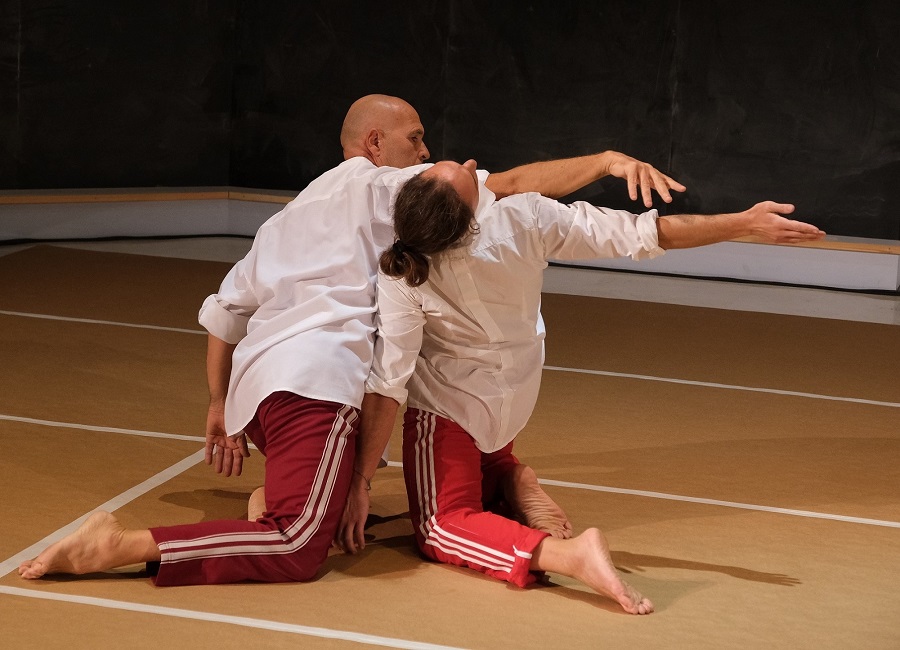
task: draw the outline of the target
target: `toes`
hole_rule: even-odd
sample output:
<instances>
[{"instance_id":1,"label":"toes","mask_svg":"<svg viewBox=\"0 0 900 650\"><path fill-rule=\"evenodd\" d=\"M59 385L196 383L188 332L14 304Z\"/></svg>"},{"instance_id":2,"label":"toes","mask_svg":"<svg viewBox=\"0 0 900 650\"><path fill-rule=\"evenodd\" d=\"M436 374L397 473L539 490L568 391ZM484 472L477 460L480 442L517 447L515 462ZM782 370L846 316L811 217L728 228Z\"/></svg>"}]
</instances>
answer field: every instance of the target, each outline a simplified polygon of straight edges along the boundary
<instances>
[{"instance_id":1,"label":"toes","mask_svg":"<svg viewBox=\"0 0 900 650\"><path fill-rule=\"evenodd\" d=\"M33 560L22 563L18 570L20 576L25 579L35 579L40 577L45 573L43 564Z\"/></svg>"},{"instance_id":2,"label":"toes","mask_svg":"<svg viewBox=\"0 0 900 650\"><path fill-rule=\"evenodd\" d=\"M645 615L654 612L654 607L651 601L647 598L643 598L638 606L638 614Z\"/></svg>"}]
</instances>

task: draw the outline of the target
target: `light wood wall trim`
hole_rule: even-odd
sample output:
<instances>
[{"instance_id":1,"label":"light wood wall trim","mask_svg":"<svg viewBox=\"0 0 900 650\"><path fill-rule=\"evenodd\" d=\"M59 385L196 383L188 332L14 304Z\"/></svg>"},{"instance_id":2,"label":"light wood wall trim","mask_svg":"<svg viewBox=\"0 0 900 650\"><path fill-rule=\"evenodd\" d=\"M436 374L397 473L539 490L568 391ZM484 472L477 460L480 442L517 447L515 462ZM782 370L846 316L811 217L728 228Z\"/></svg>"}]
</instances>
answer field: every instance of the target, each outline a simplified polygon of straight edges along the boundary
<instances>
[{"instance_id":1,"label":"light wood wall trim","mask_svg":"<svg viewBox=\"0 0 900 650\"><path fill-rule=\"evenodd\" d=\"M900 255L900 242L888 244L857 242L850 242L831 240L825 240L788 244L774 244L781 246L808 248L854 252L883 254ZM735 242L757 244L767 244L767 242L761 242L750 237L742 237L731 240Z\"/></svg>"},{"instance_id":2,"label":"light wood wall trim","mask_svg":"<svg viewBox=\"0 0 900 650\"><path fill-rule=\"evenodd\" d=\"M56 204L69 203L99 203L122 202L171 201L202 200L229 199L229 193L226 189L214 191L203 191L127 193L84 193L62 194L0 194L0 205Z\"/></svg>"},{"instance_id":3,"label":"light wood wall trim","mask_svg":"<svg viewBox=\"0 0 900 650\"><path fill-rule=\"evenodd\" d=\"M297 194L291 196L267 194L245 191L232 191L228 191L228 198L234 200L238 200L254 202L261 202L281 204L288 204Z\"/></svg>"},{"instance_id":4,"label":"light wood wall trim","mask_svg":"<svg viewBox=\"0 0 900 650\"><path fill-rule=\"evenodd\" d=\"M225 199L283 204L290 202L296 194L276 194L253 190L224 188L212 190L198 190L137 192L70 192L24 193L20 191L8 192L0 192L0 205L54 204L71 203L97 203L120 202L161 201L220 200Z\"/></svg>"}]
</instances>

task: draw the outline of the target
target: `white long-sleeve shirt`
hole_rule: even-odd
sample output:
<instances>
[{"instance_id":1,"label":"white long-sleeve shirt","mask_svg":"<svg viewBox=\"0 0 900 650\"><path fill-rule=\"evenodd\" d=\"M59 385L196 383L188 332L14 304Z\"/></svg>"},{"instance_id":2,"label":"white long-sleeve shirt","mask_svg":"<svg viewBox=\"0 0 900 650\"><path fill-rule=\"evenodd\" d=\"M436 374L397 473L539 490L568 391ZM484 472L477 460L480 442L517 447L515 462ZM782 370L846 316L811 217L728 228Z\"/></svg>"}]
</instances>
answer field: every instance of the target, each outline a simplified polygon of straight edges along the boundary
<instances>
[{"instance_id":1,"label":"white long-sleeve shirt","mask_svg":"<svg viewBox=\"0 0 900 650\"><path fill-rule=\"evenodd\" d=\"M289 204L261 226L246 257L237 263L225 277L217 294L207 297L200 310L199 322L213 335L229 343L236 343L225 409L226 430L230 436L239 433L255 414L258 404L273 392L284 390L308 397L360 407L372 359L375 282L378 255L394 240L389 206L400 184L431 165L419 165L401 170L376 166L363 157L352 158L316 179Z\"/></svg>"},{"instance_id":2,"label":"white long-sleeve shirt","mask_svg":"<svg viewBox=\"0 0 900 650\"><path fill-rule=\"evenodd\" d=\"M365 389L416 407L449 418L465 429L484 453L498 450L513 440L530 418L538 395L544 355L544 326L540 313L540 293L547 260L597 259L629 256L636 260L655 257L665 252L659 247L655 210L638 215L577 202L569 206L533 193L486 201L483 187L476 216L480 231L465 248L445 252L433 260L428 282L412 288L403 281L379 273L378 280L375 359Z\"/></svg>"}]
</instances>

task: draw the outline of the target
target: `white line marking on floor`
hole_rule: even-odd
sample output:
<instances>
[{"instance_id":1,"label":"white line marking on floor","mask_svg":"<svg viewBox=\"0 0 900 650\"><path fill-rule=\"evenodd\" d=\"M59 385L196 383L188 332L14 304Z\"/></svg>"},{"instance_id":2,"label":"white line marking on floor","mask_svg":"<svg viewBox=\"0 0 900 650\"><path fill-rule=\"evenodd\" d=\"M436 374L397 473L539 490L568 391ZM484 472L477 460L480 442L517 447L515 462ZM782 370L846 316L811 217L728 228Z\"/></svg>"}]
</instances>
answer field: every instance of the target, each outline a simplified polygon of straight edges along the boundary
<instances>
[{"instance_id":1,"label":"white line marking on floor","mask_svg":"<svg viewBox=\"0 0 900 650\"><path fill-rule=\"evenodd\" d=\"M900 408L900 403L857 398L833 396L785 390L742 386L690 380L597 370L572 368L544 365L543 370L566 372L651 381L715 388L801 397L816 399ZM98 324L167 331L194 334L206 334L206 330L197 330L86 319L0 310L0 314L25 317Z\"/></svg>"},{"instance_id":2,"label":"white line marking on floor","mask_svg":"<svg viewBox=\"0 0 900 650\"><path fill-rule=\"evenodd\" d=\"M900 408L900 403L883 401L879 401L857 398L833 396L785 390L732 385L690 380L677 379L608 371L580 369L552 366L544 366L544 370L567 372L652 381L724 389L748 391L825 400L858 403L870 405Z\"/></svg>"},{"instance_id":3,"label":"white line marking on floor","mask_svg":"<svg viewBox=\"0 0 900 650\"><path fill-rule=\"evenodd\" d=\"M205 443L205 437L166 433L150 431L98 426L45 420L0 414L0 421L4 420L53 427L103 432L117 433L135 436L167 439ZM258 450L253 444L248 442L247 445L249 449Z\"/></svg>"},{"instance_id":4,"label":"white line marking on floor","mask_svg":"<svg viewBox=\"0 0 900 650\"><path fill-rule=\"evenodd\" d=\"M94 509L0 564L0 578L14 571L22 562L35 556L46 547L73 532L93 513L99 511L105 511L112 512L177 476L204 459L205 450L201 449L184 459L115 497Z\"/></svg>"},{"instance_id":5,"label":"white line marking on floor","mask_svg":"<svg viewBox=\"0 0 900 650\"><path fill-rule=\"evenodd\" d=\"M460 650L451 647L359 633L298 625L265 620L154 606L89 597L58 594L0 585L0 593L59 601L205 621L226 623L248 627L325 638L345 640L374 645L415 650ZM35 556L45 548L73 532L93 513L99 511L113 512L199 463L205 457L202 449L101 505L0 564L0 578L16 570L22 562ZM0 415L0 419L57 427L75 428L107 432L195 441L202 441L202 438L108 427L99 427Z\"/></svg>"},{"instance_id":6,"label":"white line marking on floor","mask_svg":"<svg viewBox=\"0 0 900 650\"><path fill-rule=\"evenodd\" d=\"M538 479L541 484L596 491L625 494L654 498L689 502L743 509L754 510L812 518L816 518L878 526L900 528L900 522L889 521L783 508L678 495L657 492L557 481L550 479ZM11 420L47 426L92 430L106 432L121 433L133 435L203 442L202 438L155 432L94 426L33 419L0 414L0 420ZM388 466L402 468L402 463L395 461L387 461ZM256 449L254 445L249 444L250 449ZM0 573L1 578L6 573Z\"/></svg>"},{"instance_id":7,"label":"white line marking on floor","mask_svg":"<svg viewBox=\"0 0 900 650\"><path fill-rule=\"evenodd\" d=\"M197 334L207 335L207 331L203 330L189 329L119 322L101 320L67 317L30 313L0 310L0 314L12 316L74 322L92 324L96 324L146 329L176 332L180 333Z\"/></svg>"},{"instance_id":8,"label":"white line marking on floor","mask_svg":"<svg viewBox=\"0 0 900 650\"><path fill-rule=\"evenodd\" d=\"M900 522L882 520L808 511L726 501L656 492L561 481L539 478L538 482L543 485L638 496L661 499L759 511L811 518L816 518L869 525L887 527L900 528ZM402 467L402 463L394 461L388 461L388 466L395 467Z\"/></svg>"},{"instance_id":9,"label":"white line marking on floor","mask_svg":"<svg viewBox=\"0 0 900 650\"><path fill-rule=\"evenodd\" d=\"M845 522L877 526L900 528L900 522L888 521L832 514L742 503L648 491L567 482L548 479L538 479L539 483L547 485L638 496L703 504L760 511L804 517L826 519Z\"/></svg>"},{"instance_id":10,"label":"white line marking on floor","mask_svg":"<svg viewBox=\"0 0 900 650\"><path fill-rule=\"evenodd\" d=\"M0 593L18 596L81 604L99 607L218 623L223 623L253 628L322 638L344 640L371 645L412 650L461 650L453 647L398 639L348 631L307 626L253 618L220 614L92 597L62 594L15 587L0 586Z\"/></svg>"},{"instance_id":11,"label":"white line marking on floor","mask_svg":"<svg viewBox=\"0 0 900 650\"><path fill-rule=\"evenodd\" d=\"M198 442L206 442L204 437L165 433L158 432L89 425L45 420L0 414L0 420L4 420L51 427L68 428L101 432L121 433L121 434Z\"/></svg>"}]
</instances>

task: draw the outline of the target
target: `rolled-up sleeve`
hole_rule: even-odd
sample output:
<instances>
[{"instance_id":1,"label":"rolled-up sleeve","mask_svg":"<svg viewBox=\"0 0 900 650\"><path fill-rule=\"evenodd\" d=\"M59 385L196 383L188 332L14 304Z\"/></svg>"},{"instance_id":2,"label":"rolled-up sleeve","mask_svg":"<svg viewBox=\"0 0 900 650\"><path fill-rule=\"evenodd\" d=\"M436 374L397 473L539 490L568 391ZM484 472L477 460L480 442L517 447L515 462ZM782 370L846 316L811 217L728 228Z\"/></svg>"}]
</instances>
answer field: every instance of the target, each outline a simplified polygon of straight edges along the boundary
<instances>
[{"instance_id":1,"label":"rolled-up sleeve","mask_svg":"<svg viewBox=\"0 0 900 650\"><path fill-rule=\"evenodd\" d=\"M246 336L249 320L259 307L259 302L245 269L252 267L254 250L247 257L237 263L228 273L222 283L218 293L207 297L199 310L198 321L210 334L230 344L236 344Z\"/></svg>"},{"instance_id":2,"label":"rolled-up sleeve","mask_svg":"<svg viewBox=\"0 0 900 650\"><path fill-rule=\"evenodd\" d=\"M366 392L387 396L402 404L406 401L408 393L405 386L415 370L417 360L422 344L425 317L419 293L401 280L391 278L379 273L377 288L378 312L376 318L376 335L374 359L366 384Z\"/></svg>"},{"instance_id":3,"label":"rolled-up sleeve","mask_svg":"<svg viewBox=\"0 0 900 650\"><path fill-rule=\"evenodd\" d=\"M567 260L630 257L635 260L650 259L662 255L665 251L659 245L657 225L658 214L655 209L639 214L599 207L583 202L577 202L566 205L538 195L529 195L538 230L545 249L545 259Z\"/></svg>"}]
</instances>

